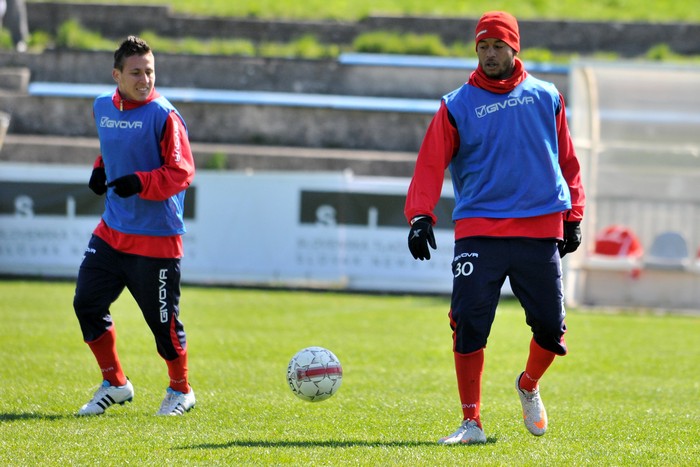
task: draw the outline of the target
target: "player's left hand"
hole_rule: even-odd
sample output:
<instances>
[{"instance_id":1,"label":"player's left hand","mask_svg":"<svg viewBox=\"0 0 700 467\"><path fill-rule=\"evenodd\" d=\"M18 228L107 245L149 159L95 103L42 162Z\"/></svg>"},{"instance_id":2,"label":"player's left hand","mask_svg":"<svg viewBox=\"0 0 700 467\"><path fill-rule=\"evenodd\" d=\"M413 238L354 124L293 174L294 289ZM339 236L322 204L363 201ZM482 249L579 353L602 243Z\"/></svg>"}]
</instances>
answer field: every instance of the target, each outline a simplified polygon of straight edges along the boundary
<instances>
[{"instance_id":1,"label":"player's left hand","mask_svg":"<svg viewBox=\"0 0 700 467\"><path fill-rule=\"evenodd\" d=\"M431 218L428 216L420 216L412 222L408 238L408 246L411 253L415 259L425 260L429 260L431 257L429 246L436 250L436 241L434 235Z\"/></svg>"},{"instance_id":2,"label":"player's left hand","mask_svg":"<svg viewBox=\"0 0 700 467\"><path fill-rule=\"evenodd\" d=\"M139 177L135 174L130 174L118 178L114 180L107 185L109 187L113 187L116 194L121 197L124 198L134 195L142 191L143 187Z\"/></svg>"},{"instance_id":3,"label":"player's left hand","mask_svg":"<svg viewBox=\"0 0 700 467\"><path fill-rule=\"evenodd\" d=\"M563 228L564 232L563 236L563 240L558 243L558 246L560 257L564 257L568 253L576 251L582 242L582 235L579 221L563 221Z\"/></svg>"}]
</instances>

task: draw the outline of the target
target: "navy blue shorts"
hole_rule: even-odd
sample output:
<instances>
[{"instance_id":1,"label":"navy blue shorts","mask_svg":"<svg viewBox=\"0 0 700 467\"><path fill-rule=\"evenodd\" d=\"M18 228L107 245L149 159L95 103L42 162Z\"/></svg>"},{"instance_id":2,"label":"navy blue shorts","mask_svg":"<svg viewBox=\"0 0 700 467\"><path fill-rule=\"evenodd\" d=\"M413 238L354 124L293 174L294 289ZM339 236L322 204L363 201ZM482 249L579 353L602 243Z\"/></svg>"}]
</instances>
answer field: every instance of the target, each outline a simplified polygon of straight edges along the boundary
<instances>
[{"instance_id":1,"label":"navy blue shorts","mask_svg":"<svg viewBox=\"0 0 700 467\"><path fill-rule=\"evenodd\" d=\"M155 258L126 254L116 251L100 238L93 235L90 241L79 271L73 305L85 341L90 342L100 337L112 324L110 307L126 287L137 303L155 339L158 353L166 360L173 360L179 357L178 349L186 349L186 337L183 325L179 320L180 280L180 260Z\"/></svg>"},{"instance_id":2,"label":"navy blue shorts","mask_svg":"<svg viewBox=\"0 0 700 467\"><path fill-rule=\"evenodd\" d=\"M485 347L493 323L503 284L507 276L514 294L524 309L526 320L538 345L559 355L564 355L567 351L562 337L566 331L562 284L562 269L556 241L521 238L468 237L456 241L452 270L454 279L451 303L450 318L454 341L454 350L459 353L470 353Z\"/></svg>"}]
</instances>

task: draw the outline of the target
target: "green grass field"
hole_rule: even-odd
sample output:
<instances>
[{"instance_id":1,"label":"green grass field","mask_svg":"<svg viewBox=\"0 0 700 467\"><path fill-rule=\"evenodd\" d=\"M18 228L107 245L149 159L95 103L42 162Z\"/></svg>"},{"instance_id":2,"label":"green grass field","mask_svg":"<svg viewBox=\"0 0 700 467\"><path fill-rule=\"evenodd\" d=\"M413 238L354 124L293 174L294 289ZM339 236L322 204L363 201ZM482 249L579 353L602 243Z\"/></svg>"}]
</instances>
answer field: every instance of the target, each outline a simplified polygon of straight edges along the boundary
<instances>
[{"instance_id":1,"label":"green grass field","mask_svg":"<svg viewBox=\"0 0 700 467\"><path fill-rule=\"evenodd\" d=\"M538 439L525 430L513 384L516 374L523 369L530 336L518 303L506 299L500 307L487 351L482 412L488 443L480 446L438 446L436 439L454 430L461 418L452 361L450 332L447 321L448 300L442 297L397 296L184 287L181 313L188 332L191 382L197 394L198 406L183 417L155 417L167 383L166 368L131 297L124 293L113 308L122 363L137 392L133 403L111 408L102 416L81 419L73 414L90 398L100 381L99 371L81 336L72 308L72 282L0 281L0 340L2 347L0 378L0 465L412 465L696 465L700 456L699 317L569 310L567 340L571 355L558 359L540 384L550 419L549 433ZM286 364L296 351L311 344L329 347L344 364L344 380L338 393L329 400L312 404L297 399L285 385Z\"/></svg>"}]
</instances>

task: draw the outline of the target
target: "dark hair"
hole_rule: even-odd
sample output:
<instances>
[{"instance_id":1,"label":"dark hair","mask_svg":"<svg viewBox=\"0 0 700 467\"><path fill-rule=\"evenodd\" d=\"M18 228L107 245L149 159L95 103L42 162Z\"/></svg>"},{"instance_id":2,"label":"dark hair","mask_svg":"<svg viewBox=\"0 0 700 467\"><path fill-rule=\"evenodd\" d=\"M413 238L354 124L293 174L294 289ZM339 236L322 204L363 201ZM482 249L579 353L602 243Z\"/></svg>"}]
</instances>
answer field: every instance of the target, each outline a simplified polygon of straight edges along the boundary
<instances>
[{"instance_id":1,"label":"dark hair","mask_svg":"<svg viewBox=\"0 0 700 467\"><path fill-rule=\"evenodd\" d=\"M130 35L121 43L119 47L114 53L114 68L117 69L122 70L125 59L131 56L137 55L141 56L151 52L151 48L144 40L132 35Z\"/></svg>"}]
</instances>

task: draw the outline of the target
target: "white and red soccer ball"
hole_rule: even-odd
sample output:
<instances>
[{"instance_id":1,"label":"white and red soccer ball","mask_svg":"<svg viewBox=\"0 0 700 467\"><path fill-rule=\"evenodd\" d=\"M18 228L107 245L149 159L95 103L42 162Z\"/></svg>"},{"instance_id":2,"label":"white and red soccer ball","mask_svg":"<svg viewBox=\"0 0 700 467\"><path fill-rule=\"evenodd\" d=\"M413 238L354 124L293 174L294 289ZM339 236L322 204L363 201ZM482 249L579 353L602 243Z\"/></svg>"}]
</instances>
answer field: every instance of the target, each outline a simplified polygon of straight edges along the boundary
<instances>
[{"instance_id":1,"label":"white and red soccer ball","mask_svg":"<svg viewBox=\"0 0 700 467\"><path fill-rule=\"evenodd\" d=\"M287 380L290 388L295 395L303 400L310 402L316 402L326 400L336 393L341 384L343 372L341 364L337 357L330 350L317 346L301 349L292 357L287 368Z\"/></svg>"}]
</instances>

